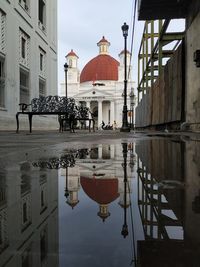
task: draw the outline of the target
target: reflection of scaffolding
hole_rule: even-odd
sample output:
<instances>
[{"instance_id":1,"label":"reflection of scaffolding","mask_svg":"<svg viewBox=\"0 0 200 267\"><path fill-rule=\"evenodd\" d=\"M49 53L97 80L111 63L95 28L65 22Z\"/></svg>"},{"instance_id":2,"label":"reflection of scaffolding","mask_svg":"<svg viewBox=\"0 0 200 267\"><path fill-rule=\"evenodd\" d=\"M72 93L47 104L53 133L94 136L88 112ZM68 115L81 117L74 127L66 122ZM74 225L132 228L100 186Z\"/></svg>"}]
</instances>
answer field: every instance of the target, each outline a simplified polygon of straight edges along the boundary
<instances>
[{"instance_id":1,"label":"reflection of scaffolding","mask_svg":"<svg viewBox=\"0 0 200 267\"><path fill-rule=\"evenodd\" d=\"M138 104L140 100L140 94L142 91L142 96L144 95L145 91L152 87L154 82L161 73L162 69L166 62L173 54L180 42L184 36L184 32L167 32L168 27L170 23L170 20L160 20L155 21L146 21L145 23L144 30L139 51L138 58Z\"/></svg>"},{"instance_id":2,"label":"reflection of scaffolding","mask_svg":"<svg viewBox=\"0 0 200 267\"><path fill-rule=\"evenodd\" d=\"M178 227L182 234L182 223L180 219L178 219L170 206L164 194L164 190L152 176L148 174L144 166L138 168L138 204L143 226L145 236L145 240L148 239L160 239L158 240L164 239L166 240L171 239L176 240L174 239L183 239L183 236L180 236L177 238L173 235L175 231L170 231L173 226L177 231Z\"/></svg>"}]
</instances>

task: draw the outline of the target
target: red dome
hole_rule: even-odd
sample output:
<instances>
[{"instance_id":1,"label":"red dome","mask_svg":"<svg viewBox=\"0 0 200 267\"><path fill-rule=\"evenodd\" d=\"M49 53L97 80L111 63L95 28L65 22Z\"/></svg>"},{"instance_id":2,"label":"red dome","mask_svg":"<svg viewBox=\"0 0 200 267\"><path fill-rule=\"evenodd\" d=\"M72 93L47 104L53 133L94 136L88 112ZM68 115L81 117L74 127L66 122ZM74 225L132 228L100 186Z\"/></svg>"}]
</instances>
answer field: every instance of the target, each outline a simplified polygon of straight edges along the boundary
<instances>
[{"instance_id":1,"label":"red dome","mask_svg":"<svg viewBox=\"0 0 200 267\"><path fill-rule=\"evenodd\" d=\"M84 191L91 199L95 201L99 204L108 204L115 200L119 196L118 189L118 179L115 178L111 179L99 179L82 177L80 178L81 184L81 185Z\"/></svg>"},{"instance_id":2,"label":"red dome","mask_svg":"<svg viewBox=\"0 0 200 267\"><path fill-rule=\"evenodd\" d=\"M119 62L111 56L102 54L103 55L99 55L88 62L83 69L81 73L80 80L81 83L88 81L94 81L99 80L97 81L106 80L118 80L118 70Z\"/></svg>"}]
</instances>

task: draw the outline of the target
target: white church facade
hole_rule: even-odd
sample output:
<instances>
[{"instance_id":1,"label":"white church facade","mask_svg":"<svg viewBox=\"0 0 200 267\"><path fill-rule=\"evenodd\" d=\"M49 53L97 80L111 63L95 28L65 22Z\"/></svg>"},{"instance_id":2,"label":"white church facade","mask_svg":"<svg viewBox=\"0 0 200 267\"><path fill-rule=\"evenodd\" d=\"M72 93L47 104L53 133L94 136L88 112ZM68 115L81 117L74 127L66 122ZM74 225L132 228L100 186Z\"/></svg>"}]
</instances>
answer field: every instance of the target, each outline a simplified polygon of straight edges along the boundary
<instances>
[{"instance_id":1,"label":"white church facade","mask_svg":"<svg viewBox=\"0 0 200 267\"><path fill-rule=\"evenodd\" d=\"M103 120L106 125L108 124L112 125L116 122L116 127L121 127L122 121L122 115L124 100L123 101L124 83L124 50L119 55L119 61L109 55L109 48L110 44L104 37L96 44L99 48L99 54L88 62L80 73L78 66L78 57L72 49L66 56L66 61L68 65L67 78L67 91L68 97L72 97L75 98L76 102L88 107L89 107L94 116L96 126L100 129ZM130 111L130 97L129 97L131 90L134 90L134 83L132 79L132 68L130 64L131 60L131 55L127 50L127 74L129 74L127 78L128 81L127 86L127 107ZM65 95L65 83L61 83L61 95ZM131 121L131 114L128 112L128 120Z\"/></svg>"}]
</instances>

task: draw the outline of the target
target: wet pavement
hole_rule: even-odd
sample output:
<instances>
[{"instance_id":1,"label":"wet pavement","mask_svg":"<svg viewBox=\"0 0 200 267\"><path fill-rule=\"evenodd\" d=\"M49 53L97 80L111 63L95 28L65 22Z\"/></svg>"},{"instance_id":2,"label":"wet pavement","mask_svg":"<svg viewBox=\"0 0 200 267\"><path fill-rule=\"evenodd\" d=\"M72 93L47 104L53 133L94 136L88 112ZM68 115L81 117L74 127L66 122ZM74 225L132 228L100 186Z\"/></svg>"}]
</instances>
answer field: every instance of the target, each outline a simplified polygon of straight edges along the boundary
<instances>
[{"instance_id":1,"label":"wet pavement","mask_svg":"<svg viewBox=\"0 0 200 267\"><path fill-rule=\"evenodd\" d=\"M0 132L0 266L11 267L36 267L40 266L57 267L101 266L118 267L134 266L143 267L171 266L195 267L199 266L200 248L200 138L199 134L186 133L141 132L121 133L117 131L99 131L94 134L83 131L79 131L74 134L53 132L34 132L30 134L24 132L17 134L10 132Z\"/></svg>"}]
</instances>

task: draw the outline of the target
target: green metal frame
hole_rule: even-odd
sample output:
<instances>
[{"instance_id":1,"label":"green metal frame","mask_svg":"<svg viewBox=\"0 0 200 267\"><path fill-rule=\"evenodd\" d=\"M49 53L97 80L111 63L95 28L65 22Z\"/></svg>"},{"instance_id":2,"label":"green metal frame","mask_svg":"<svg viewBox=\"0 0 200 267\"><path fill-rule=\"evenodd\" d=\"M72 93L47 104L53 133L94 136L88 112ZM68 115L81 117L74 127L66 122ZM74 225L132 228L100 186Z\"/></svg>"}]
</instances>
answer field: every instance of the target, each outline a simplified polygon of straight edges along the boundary
<instances>
[{"instance_id":1,"label":"green metal frame","mask_svg":"<svg viewBox=\"0 0 200 267\"><path fill-rule=\"evenodd\" d=\"M140 46L138 56L138 104L140 100L140 92L143 96L147 90L153 86L153 84L161 73L164 65L167 63L162 59L168 59L172 56L178 45L182 40L184 36L184 32L167 32L168 27L170 23L170 20L153 20L145 22L144 29ZM166 49L165 46L175 41L171 49Z\"/></svg>"}]
</instances>

